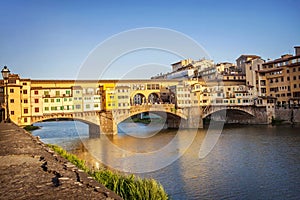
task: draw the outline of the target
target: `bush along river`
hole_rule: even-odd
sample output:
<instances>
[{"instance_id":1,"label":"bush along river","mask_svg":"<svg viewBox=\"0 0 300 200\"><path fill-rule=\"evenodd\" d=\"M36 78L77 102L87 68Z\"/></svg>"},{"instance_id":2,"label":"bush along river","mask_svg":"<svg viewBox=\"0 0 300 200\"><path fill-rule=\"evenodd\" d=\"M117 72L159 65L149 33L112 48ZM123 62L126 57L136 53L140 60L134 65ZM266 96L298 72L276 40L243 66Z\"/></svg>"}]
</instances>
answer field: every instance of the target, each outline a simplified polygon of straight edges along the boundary
<instances>
[{"instance_id":1,"label":"bush along river","mask_svg":"<svg viewBox=\"0 0 300 200\"><path fill-rule=\"evenodd\" d=\"M199 159L199 150L207 133L207 129L198 129L194 135L192 130L186 130L164 129L163 125L159 123L150 124L136 123L120 123L119 128L119 134L113 137L103 137L90 139L88 133L88 126L82 122L65 121L45 122L33 124L41 128L32 132L34 136L39 136L44 143L57 145L80 158L86 161L87 165L94 168L100 168L104 165L111 168L128 172L135 171L138 176L146 178L152 178L160 182L172 200L187 199L300 199L300 131L299 127L286 125L282 126L271 126L259 125L255 126L237 125L225 126L216 144L210 153L204 159ZM149 160L134 156L138 153L149 156ZM163 150L155 157L150 157L159 150ZM146 169L140 171L136 172L136 169ZM187 149L181 148L188 145Z\"/></svg>"}]
</instances>

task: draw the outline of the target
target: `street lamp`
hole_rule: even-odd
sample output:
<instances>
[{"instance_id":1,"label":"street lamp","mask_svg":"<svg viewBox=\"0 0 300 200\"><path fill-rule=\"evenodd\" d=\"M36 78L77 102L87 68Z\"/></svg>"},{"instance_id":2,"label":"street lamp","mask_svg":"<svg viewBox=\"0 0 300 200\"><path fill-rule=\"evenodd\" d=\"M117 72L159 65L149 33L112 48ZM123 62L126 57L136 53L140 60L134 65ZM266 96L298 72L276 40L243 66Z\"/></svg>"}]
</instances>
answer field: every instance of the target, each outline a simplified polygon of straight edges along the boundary
<instances>
[{"instance_id":1,"label":"street lamp","mask_svg":"<svg viewBox=\"0 0 300 200\"><path fill-rule=\"evenodd\" d=\"M8 99L8 80L10 72L10 70L6 67L8 66L4 66L4 67L1 72L2 74L3 79L5 84L6 90L6 111L7 113L6 118L6 122L10 122L9 112Z\"/></svg>"}]
</instances>

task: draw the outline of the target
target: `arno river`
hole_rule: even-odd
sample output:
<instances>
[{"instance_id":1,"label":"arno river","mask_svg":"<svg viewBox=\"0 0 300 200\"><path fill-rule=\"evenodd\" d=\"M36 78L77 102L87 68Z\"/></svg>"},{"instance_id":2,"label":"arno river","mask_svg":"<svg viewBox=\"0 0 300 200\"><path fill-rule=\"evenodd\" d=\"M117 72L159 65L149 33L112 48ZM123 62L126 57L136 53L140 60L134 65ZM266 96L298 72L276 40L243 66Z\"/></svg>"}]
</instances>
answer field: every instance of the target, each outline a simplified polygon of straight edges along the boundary
<instances>
[{"instance_id":1,"label":"arno river","mask_svg":"<svg viewBox=\"0 0 300 200\"><path fill-rule=\"evenodd\" d=\"M177 159L169 165L152 172L138 174L139 176L154 178L160 182L172 199L278 199L300 199L300 128L288 126L238 126L225 126L217 143L211 152L203 159L198 159L199 149L205 137L206 129L198 130L192 143L179 159ZM127 167L146 164L136 160L124 162L131 154L121 154L109 148L105 139L89 139L87 125L77 122L75 126L73 121L60 121L58 122L45 122L35 124L43 128L33 132L34 136L38 134L43 142L56 144L75 154L82 159L86 160L89 164L97 167L100 163L91 154L95 157L105 157L112 160L117 166L128 165ZM148 126L141 124L122 123L119 135L109 139L114 144L121 149L145 153L159 149L168 144L178 134L178 130L163 130L156 134L148 134L157 131L155 126ZM175 149L163 155L160 159L167 159L175 154L179 154L179 150ZM189 130L184 130L186 135L182 139L189 137ZM91 153L84 148L93 149ZM119 159L123 162L118 163Z\"/></svg>"}]
</instances>

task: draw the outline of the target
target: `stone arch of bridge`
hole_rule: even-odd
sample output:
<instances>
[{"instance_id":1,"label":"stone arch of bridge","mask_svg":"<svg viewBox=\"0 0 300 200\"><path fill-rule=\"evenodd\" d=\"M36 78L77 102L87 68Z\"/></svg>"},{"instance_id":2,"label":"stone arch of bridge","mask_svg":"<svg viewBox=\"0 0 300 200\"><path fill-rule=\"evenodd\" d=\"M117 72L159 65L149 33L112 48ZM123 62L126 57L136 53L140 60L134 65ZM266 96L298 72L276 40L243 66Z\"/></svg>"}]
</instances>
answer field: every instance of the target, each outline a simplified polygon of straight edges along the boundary
<instances>
[{"instance_id":1,"label":"stone arch of bridge","mask_svg":"<svg viewBox=\"0 0 300 200\"><path fill-rule=\"evenodd\" d=\"M52 115L48 117L38 117L32 118L31 123L32 124L40 122L43 122L49 120L59 120L64 121L62 120L69 121L78 121L83 123L87 125L88 125L89 129L89 135L91 138L95 137L99 137L100 135L100 128L99 124L97 124L88 120L81 118L74 117L70 115L71 116L58 116Z\"/></svg>"},{"instance_id":2,"label":"stone arch of bridge","mask_svg":"<svg viewBox=\"0 0 300 200\"><path fill-rule=\"evenodd\" d=\"M214 114L219 112L226 111L226 115L228 116L228 115L232 116L232 114L244 115L245 117L245 115L249 117L250 118L252 118L256 116L250 111L244 109L236 108L222 108L220 109L216 109L203 115L202 117L203 119Z\"/></svg>"},{"instance_id":3,"label":"stone arch of bridge","mask_svg":"<svg viewBox=\"0 0 300 200\"><path fill-rule=\"evenodd\" d=\"M40 122L44 122L50 120L71 121L79 121L84 123L88 125L97 125L96 123L90 122L90 121L79 118L73 117L50 117L48 118L42 118L34 120L31 121L31 125L32 124Z\"/></svg>"},{"instance_id":4,"label":"stone arch of bridge","mask_svg":"<svg viewBox=\"0 0 300 200\"><path fill-rule=\"evenodd\" d=\"M133 116L143 113L147 112L155 114L163 118L166 117L168 119L187 120L187 116L186 116L182 113L175 113L170 111L166 111L152 110L154 111L148 110L143 110L145 111L136 112L125 115L122 115L122 117L115 120L115 124L117 125L127 119Z\"/></svg>"}]
</instances>

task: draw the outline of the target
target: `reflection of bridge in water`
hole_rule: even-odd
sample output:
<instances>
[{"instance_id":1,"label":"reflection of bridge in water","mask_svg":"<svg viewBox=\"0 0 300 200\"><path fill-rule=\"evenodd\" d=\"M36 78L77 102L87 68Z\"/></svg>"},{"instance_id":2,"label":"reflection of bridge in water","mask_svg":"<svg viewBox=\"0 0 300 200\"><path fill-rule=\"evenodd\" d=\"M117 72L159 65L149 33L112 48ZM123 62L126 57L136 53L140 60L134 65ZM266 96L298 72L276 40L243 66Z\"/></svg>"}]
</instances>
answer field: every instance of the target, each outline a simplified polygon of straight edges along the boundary
<instances>
[{"instance_id":1,"label":"reflection of bridge in water","mask_svg":"<svg viewBox=\"0 0 300 200\"><path fill-rule=\"evenodd\" d=\"M71 119L83 122L89 125L90 137L99 137L100 134L117 134L117 125L130 117L146 112L153 113L160 116L165 119L166 124L168 128L203 128L203 119L209 117L231 123L267 123L265 107L243 106L219 106L215 105L199 107L176 108L175 104L150 104L136 105L132 106L128 109L117 109L110 111L92 111L72 113L55 113L31 118L32 123L46 120L55 119ZM226 113L221 113L222 111L226 111Z\"/></svg>"}]
</instances>

